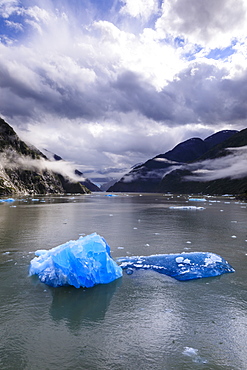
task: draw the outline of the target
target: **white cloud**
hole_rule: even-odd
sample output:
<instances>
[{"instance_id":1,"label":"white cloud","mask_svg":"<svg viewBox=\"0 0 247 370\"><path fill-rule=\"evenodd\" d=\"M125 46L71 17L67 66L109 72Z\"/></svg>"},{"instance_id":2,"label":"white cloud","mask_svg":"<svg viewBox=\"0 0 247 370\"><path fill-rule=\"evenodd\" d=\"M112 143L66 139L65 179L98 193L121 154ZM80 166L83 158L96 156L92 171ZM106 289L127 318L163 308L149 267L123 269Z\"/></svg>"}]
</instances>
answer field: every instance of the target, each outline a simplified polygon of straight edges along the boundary
<instances>
[{"instance_id":1,"label":"white cloud","mask_svg":"<svg viewBox=\"0 0 247 370\"><path fill-rule=\"evenodd\" d=\"M23 31L23 25L21 23L13 22L6 20L5 22L7 26L12 28L18 31Z\"/></svg>"},{"instance_id":2,"label":"white cloud","mask_svg":"<svg viewBox=\"0 0 247 370\"><path fill-rule=\"evenodd\" d=\"M239 179L247 176L247 165L246 167L247 159L247 146L236 148L230 148L227 150L229 154L223 157L203 161L191 166L193 175L187 177L187 180L192 181L210 181L224 178ZM193 171L193 166L197 166L200 167Z\"/></svg>"},{"instance_id":3,"label":"white cloud","mask_svg":"<svg viewBox=\"0 0 247 370\"><path fill-rule=\"evenodd\" d=\"M130 16L140 18L146 21L152 16L158 12L158 8L159 2L158 0L121 0L121 1L124 5L121 9L121 13L124 14L129 14Z\"/></svg>"},{"instance_id":4,"label":"white cloud","mask_svg":"<svg viewBox=\"0 0 247 370\"><path fill-rule=\"evenodd\" d=\"M17 0L1 0L0 3L0 15L5 18L7 18L12 14L18 9L19 1Z\"/></svg>"},{"instance_id":5,"label":"white cloud","mask_svg":"<svg viewBox=\"0 0 247 370\"><path fill-rule=\"evenodd\" d=\"M187 40L192 43L212 48L223 48L229 46L234 39L241 37L246 36L247 22L247 3L243 0L206 0L163 0L163 15L157 20L156 27L158 31L164 34L169 34L174 38L178 37Z\"/></svg>"}]
</instances>

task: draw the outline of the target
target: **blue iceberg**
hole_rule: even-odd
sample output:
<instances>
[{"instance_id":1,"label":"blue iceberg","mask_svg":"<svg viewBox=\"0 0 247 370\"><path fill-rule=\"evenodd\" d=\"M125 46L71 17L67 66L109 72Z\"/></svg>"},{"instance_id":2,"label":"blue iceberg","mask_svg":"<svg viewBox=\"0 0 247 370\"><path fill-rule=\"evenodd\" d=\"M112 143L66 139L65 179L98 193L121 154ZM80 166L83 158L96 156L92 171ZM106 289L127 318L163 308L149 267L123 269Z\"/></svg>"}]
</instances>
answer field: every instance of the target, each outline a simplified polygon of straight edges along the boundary
<instances>
[{"instance_id":1,"label":"blue iceberg","mask_svg":"<svg viewBox=\"0 0 247 370\"><path fill-rule=\"evenodd\" d=\"M120 258L119 257L118 262L123 269L127 269L126 273L131 274L134 269L150 269L169 276L181 281L201 278L218 276L226 273L230 273L236 271L228 263L228 262L218 255L213 253L191 252L192 253L172 254L165 254L146 256L139 256Z\"/></svg>"},{"instance_id":2,"label":"blue iceberg","mask_svg":"<svg viewBox=\"0 0 247 370\"><path fill-rule=\"evenodd\" d=\"M11 203L15 201L15 199L11 198L7 198L9 199L0 199L0 203L5 203L3 202Z\"/></svg>"},{"instance_id":3,"label":"blue iceberg","mask_svg":"<svg viewBox=\"0 0 247 370\"><path fill-rule=\"evenodd\" d=\"M82 237L77 240L73 240L49 250L39 250L35 252L36 257L31 260L30 264L29 275L38 275L40 281L53 287L67 286L70 285L77 288L84 287L88 288L98 284L107 284L122 276L122 270L112 258L110 254L110 248L104 238L95 233Z\"/></svg>"}]
</instances>

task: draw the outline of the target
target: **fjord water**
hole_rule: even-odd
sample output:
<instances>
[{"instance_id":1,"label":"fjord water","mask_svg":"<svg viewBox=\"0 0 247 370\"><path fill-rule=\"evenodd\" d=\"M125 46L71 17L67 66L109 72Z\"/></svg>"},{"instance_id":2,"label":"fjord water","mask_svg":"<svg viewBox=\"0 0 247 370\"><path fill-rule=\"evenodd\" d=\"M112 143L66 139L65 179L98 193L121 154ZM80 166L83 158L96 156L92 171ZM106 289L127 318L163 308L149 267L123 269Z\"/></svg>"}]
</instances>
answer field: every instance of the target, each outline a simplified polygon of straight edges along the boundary
<instances>
[{"instance_id":1,"label":"fjord water","mask_svg":"<svg viewBox=\"0 0 247 370\"><path fill-rule=\"evenodd\" d=\"M206 202L189 202L188 197L156 194L123 194L113 197L98 193L84 196L44 197L16 199L13 203L0 203L0 369L25 369L29 370L58 369L116 370L131 369L181 370L186 369L247 369L246 335L247 331L247 289L246 285L247 239L247 205L229 197L213 198L206 197ZM105 238L110 246L113 259L123 256L201 251L217 253L223 257L235 268L236 272L218 277L181 282L153 271L135 271L131 276L123 272L123 277L110 284L87 289L77 289L72 287L52 288L43 284L35 277L28 277L29 264L36 249L49 249L67 241L95 231ZM169 209L169 207L186 205L206 207L202 210Z\"/></svg>"}]
</instances>

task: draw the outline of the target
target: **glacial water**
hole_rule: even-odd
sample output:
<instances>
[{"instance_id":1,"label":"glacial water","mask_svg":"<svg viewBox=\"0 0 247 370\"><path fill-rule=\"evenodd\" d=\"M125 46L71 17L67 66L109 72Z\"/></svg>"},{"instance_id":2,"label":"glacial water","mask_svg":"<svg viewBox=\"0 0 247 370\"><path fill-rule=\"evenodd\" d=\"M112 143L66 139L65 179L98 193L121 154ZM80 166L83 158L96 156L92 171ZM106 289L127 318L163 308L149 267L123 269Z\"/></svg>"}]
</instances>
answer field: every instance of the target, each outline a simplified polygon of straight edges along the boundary
<instances>
[{"instance_id":1,"label":"glacial water","mask_svg":"<svg viewBox=\"0 0 247 370\"><path fill-rule=\"evenodd\" d=\"M246 337L247 333L247 205L229 197L211 198L205 196L206 202L189 201L186 196L123 194L113 197L100 193L82 196L20 198L11 203L0 203L0 370L75 370L79 369L94 370L185 370L194 369L223 370L247 369ZM28 277L29 264L36 249L49 249L65 242L95 232L103 236L110 246L113 259L126 256L200 251L216 253L225 258L237 272L216 277L182 282L150 270L136 270L131 276L124 272L123 277L107 285L101 285L88 289L77 289L72 287L52 288L41 283L36 276ZM206 209L184 209L188 206L202 207Z\"/></svg>"}]
</instances>

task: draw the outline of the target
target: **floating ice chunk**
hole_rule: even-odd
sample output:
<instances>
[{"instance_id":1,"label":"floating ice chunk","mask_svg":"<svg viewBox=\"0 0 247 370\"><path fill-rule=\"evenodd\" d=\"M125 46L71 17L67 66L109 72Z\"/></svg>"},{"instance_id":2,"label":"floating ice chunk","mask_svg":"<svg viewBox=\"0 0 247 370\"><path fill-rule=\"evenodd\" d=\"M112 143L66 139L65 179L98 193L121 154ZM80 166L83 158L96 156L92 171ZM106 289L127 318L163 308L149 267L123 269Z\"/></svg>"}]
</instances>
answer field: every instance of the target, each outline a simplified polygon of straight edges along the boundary
<instances>
[{"instance_id":1,"label":"floating ice chunk","mask_svg":"<svg viewBox=\"0 0 247 370\"><path fill-rule=\"evenodd\" d=\"M228 262L221 257L215 254L207 252L190 252L192 253L172 254L165 254L146 256L139 256L119 258L117 261L123 269L133 268L140 269L150 269L182 281L207 277L218 276L225 273L228 273L236 271L228 264Z\"/></svg>"},{"instance_id":2,"label":"floating ice chunk","mask_svg":"<svg viewBox=\"0 0 247 370\"><path fill-rule=\"evenodd\" d=\"M208 362L207 360L202 358L198 353L198 349L195 349L191 347L185 347L183 353L185 355L191 357L193 362L198 363L202 363L204 364Z\"/></svg>"},{"instance_id":3,"label":"floating ice chunk","mask_svg":"<svg viewBox=\"0 0 247 370\"><path fill-rule=\"evenodd\" d=\"M190 206L170 206L169 209L173 209L188 210L202 210L206 209L204 207Z\"/></svg>"},{"instance_id":4,"label":"floating ice chunk","mask_svg":"<svg viewBox=\"0 0 247 370\"><path fill-rule=\"evenodd\" d=\"M207 201L206 200L205 198L189 198L189 201L203 202Z\"/></svg>"},{"instance_id":5,"label":"floating ice chunk","mask_svg":"<svg viewBox=\"0 0 247 370\"><path fill-rule=\"evenodd\" d=\"M77 287L91 287L97 284L106 284L122 276L122 270L111 257L110 252L110 248L104 238L95 233L84 237L81 236L78 240L73 240L49 250L40 250L36 251L36 257L30 261L29 275L37 275L42 282L48 285L55 287L70 285Z\"/></svg>"},{"instance_id":6,"label":"floating ice chunk","mask_svg":"<svg viewBox=\"0 0 247 370\"><path fill-rule=\"evenodd\" d=\"M12 198L8 198L6 199L1 199L0 202L3 203L4 202L11 203L15 201L16 200Z\"/></svg>"}]
</instances>

